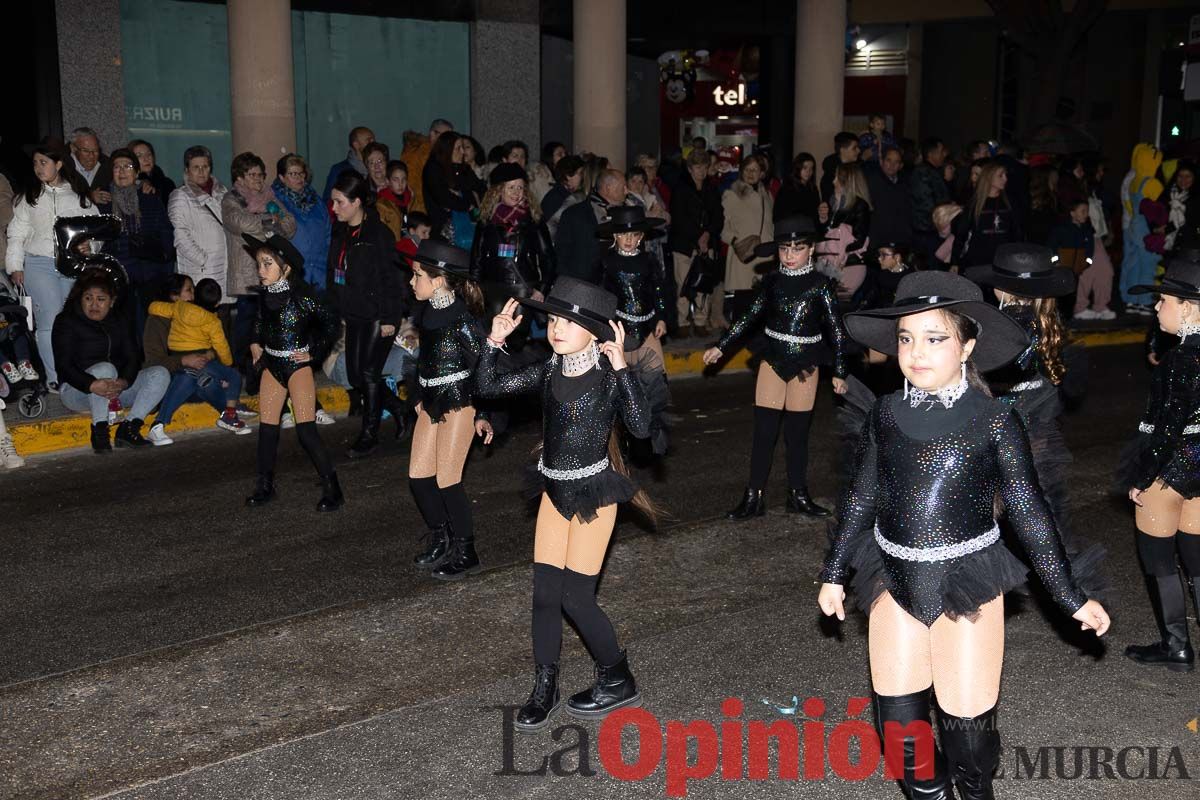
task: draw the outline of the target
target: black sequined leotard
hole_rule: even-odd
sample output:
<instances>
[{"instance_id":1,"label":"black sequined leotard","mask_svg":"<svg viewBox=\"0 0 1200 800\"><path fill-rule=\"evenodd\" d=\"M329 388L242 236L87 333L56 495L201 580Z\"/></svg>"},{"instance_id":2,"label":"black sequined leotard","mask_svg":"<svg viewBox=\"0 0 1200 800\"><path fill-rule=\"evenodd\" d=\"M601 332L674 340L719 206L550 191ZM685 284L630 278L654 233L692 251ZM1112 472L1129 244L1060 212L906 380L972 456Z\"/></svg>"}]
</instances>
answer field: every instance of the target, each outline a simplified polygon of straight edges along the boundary
<instances>
[{"instance_id":1,"label":"black sequined leotard","mask_svg":"<svg viewBox=\"0 0 1200 800\"><path fill-rule=\"evenodd\" d=\"M262 364L285 387L291 375L300 369L308 367L319 368L338 336L338 321L329 306L318 298L306 284L282 281L261 290L261 300L253 331L253 342L263 347ZM290 355L297 352L307 352L311 358L308 362L297 364Z\"/></svg>"},{"instance_id":2,"label":"black sequined leotard","mask_svg":"<svg viewBox=\"0 0 1200 800\"><path fill-rule=\"evenodd\" d=\"M1154 371L1145 412L1140 422L1136 451L1126 456L1125 481L1139 489L1148 489L1157 478L1186 498L1200 497L1200 335L1183 337L1180 344L1167 352Z\"/></svg>"},{"instance_id":3,"label":"black sequined leotard","mask_svg":"<svg viewBox=\"0 0 1200 800\"><path fill-rule=\"evenodd\" d=\"M639 250L635 255L625 257L612 248L602 258L604 286L618 298L616 315L626 331L625 350L636 350L652 334L658 322L666 319L666 296L662 282L657 274L654 260L644 251Z\"/></svg>"},{"instance_id":4,"label":"black sequined leotard","mask_svg":"<svg viewBox=\"0 0 1200 800\"><path fill-rule=\"evenodd\" d=\"M478 323L461 298L456 298L449 307L437 309L423 302L416 315L416 323L420 331L420 349L418 359L419 396L422 408L435 423L442 421L446 413L472 405L473 378L480 351L482 336Z\"/></svg>"},{"instance_id":5,"label":"black sequined leotard","mask_svg":"<svg viewBox=\"0 0 1200 800\"><path fill-rule=\"evenodd\" d=\"M854 478L843 500L836 536L819 580L842 585L852 569L856 571L854 586L860 606L865 612L883 591L888 591L900 606L928 627L943 613L952 618L976 613L980 605L1023 582L1027 570L1000 542L992 504L998 492L1007 507L1009 519L1036 572L1057 603L1072 615L1087 600L1073 579L1051 516L1039 490L1025 433L1014 411L972 388L952 408L912 409L899 392L880 399L873 408L861 436Z\"/></svg>"},{"instance_id":6,"label":"black sequined leotard","mask_svg":"<svg viewBox=\"0 0 1200 800\"><path fill-rule=\"evenodd\" d=\"M641 384L628 368L614 371L602 355L598 366L578 377L567 377L562 374L558 355L503 375L497 375L497 348L487 343L482 351L477 371L477 391L483 397L496 398L541 391L543 406L543 445L539 463L539 491L544 491L562 516L569 520L578 515L585 523L594 520L598 509L611 504L630 501L636 490L630 480L613 469L608 459L609 436L618 417L633 436L644 439L650 434L649 412Z\"/></svg>"},{"instance_id":7,"label":"black sequined leotard","mask_svg":"<svg viewBox=\"0 0 1200 800\"><path fill-rule=\"evenodd\" d=\"M846 377L844 358L846 335L830 278L814 271L788 270L781 269L769 273L764 277L751 306L731 327L715 346L725 353L761 319L765 324L761 355L780 377L787 381L822 364L832 364L835 377Z\"/></svg>"}]
</instances>

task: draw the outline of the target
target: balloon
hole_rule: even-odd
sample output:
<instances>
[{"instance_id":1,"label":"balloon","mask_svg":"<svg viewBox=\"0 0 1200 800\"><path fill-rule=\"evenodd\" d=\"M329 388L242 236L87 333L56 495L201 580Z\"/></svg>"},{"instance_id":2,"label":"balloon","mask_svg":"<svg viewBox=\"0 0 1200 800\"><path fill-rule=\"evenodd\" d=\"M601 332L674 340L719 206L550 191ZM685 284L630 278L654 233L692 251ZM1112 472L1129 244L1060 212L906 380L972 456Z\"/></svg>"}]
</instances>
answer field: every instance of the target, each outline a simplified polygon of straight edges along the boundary
<instances>
[{"instance_id":1,"label":"balloon","mask_svg":"<svg viewBox=\"0 0 1200 800\"><path fill-rule=\"evenodd\" d=\"M115 215L89 215L91 216L59 217L54 224L56 257L55 264L60 273L72 279L77 279L90 269L101 269L118 282L120 289L129 284L127 272L117 259L108 253L80 253L80 246L95 241L112 241L120 235L123 227L121 219Z\"/></svg>"}]
</instances>

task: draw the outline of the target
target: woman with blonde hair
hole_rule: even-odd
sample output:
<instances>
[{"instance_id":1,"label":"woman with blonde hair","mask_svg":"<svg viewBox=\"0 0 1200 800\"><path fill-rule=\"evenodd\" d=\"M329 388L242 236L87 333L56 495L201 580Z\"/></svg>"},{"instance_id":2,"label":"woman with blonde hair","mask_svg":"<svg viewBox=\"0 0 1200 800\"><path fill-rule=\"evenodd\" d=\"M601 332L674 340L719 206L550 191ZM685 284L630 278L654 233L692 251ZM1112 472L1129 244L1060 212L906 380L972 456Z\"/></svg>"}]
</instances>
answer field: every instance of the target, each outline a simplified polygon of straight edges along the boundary
<instances>
[{"instance_id":1,"label":"woman with blonde hair","mask_svg":"<svg viewBox=\"0 0 1200 800\"><path fill-rule=\"evenodd\" d=\"M725 219L720 238L729 245L726 257L725 290L736 292L751 289L755 282L755 266L771 259L755 257L755 250L761 242L772 240L774 236L773 210L774 200L762 181L767 167L766 160L760 155L754 153L741 161L737 181L721 195ZM715 318L724 319L718 311Z\"/></svg>"},{"instance_id":2,"label":"woman with blonde hair","mask_svg":"<svg viewBox=\"0 0 1200 800\"><path fill-rule=\"evenodd\" d=\"M818 207L819 230L826 236L826 241L818 247L818 255L833 271L838 283L839 294L845 297L853 295L866 279L866 266L863 259L869 247L869 235L872 207L869 190L861 166L855 162L838 164L834 175L832 195Z\"/></svg>"},{"instance_id":3,"label":"woman with blonde hair","mask_svg":"<svg viewBox=\"0 0 1200 800\"><path fill-rule=\"evenodd\" d=\"M955 219L953 226L955 240L951 263L964 267L992 264L997 250L1003 244L1024 241L1023 228L1019 213L1010 201L1005 190L1008 177L1005 165L997 163L989 163L983 167L970 206Z\"/></svg>"}]
</instances>

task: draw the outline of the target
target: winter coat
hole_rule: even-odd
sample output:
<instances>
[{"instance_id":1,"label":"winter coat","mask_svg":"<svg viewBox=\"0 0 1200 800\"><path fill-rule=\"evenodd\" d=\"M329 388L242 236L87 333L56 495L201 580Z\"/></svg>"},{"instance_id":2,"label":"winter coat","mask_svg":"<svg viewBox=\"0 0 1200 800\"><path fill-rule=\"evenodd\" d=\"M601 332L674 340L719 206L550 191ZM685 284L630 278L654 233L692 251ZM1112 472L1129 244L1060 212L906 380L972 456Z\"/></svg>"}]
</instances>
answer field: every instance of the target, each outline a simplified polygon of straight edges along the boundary
<instances>
[{"instance_id":1,"label":"winter coat","mask_svg":"<svg viewBox=\"0 0 1200 800\"><path fill-rule=\"evenodd\" d=\"M756 258L752 254L748 262L741 262L734 247L735 241L751 236L758 236L760 243L774 239L773 207L774 201L766 187L761 184L755 190L740 181L722 195L722 204L724 224L720 235L722 241L729 245L726 256L726 265L724 282L726 291L750 290L753 286L755 278L754 266L772 260L769 258Z\"/></svg>"},{"instance_id":2,"label":"winter coat","mask_svg":"<svg viewBox=\"0 0 1200 800\"><path fill-rule=\"evenodd\" d=\"M718 239L724 226L724 212L720 195L717 190L706 182L701 190L697 190L689 174L673 190L670 204L671 224L668 241L670 251L690 256L696 251L699 238L706 230L710 235L709 248L716 248Z\"/></svg>"},{"instance_id":3,"label":"winter coat","mask_svg":"<svg viewBox=\"0 0 1200 800\"><path fill-rule=\"evenodd\" d=\"M872 203L872 210L869 231L870 240L876 246L891 243L908 246L912 240L912 199L908 182L900 175L894 181L873 163L865 170Z\"/></svg>"},{"instance_id":4,"label":"winter coat","mask_svg":"<svg viewBox=\"0 0 1200 800\"><path fill-rule=\"evenodd\" d=\"M172 193L168 203L168 215L175 231L175 239L177 272L188 275L195 282L208 277L218 282L224 296L228 296L227 285L228 246L225 229L222 223L222 200L229 190L214 178L212 194L206 194L186 183Z\"/></svg>"},{"instance_id":5,"label":"winter coat","mask_svg":"<svg viewBox=\"0 0 1200 800\"><path fill-rule=\"evenodd\" d=\"M924 232L929 233L935 231L931 213L939 205L951 202L951 196L945 182L942 168L922 162L915 167L909 179L912 198L912 228L914 232Z\"/></svg>"},{"instance_id":6,"label":"winter coat","mask_svg":"<svg viewBox=\"0 0 1200 800\"><path fill-rule=\"evenodd\" d=\"M403 269L391 232L371 209L367 214L356 237L348 224L338 222L333 229L327 271L327 289L340 316L344 319L358 321L378 321L382 324L398 326L407 313L409 293L407 270ZM345 250L344 283L338 283L338 270Z\"/></svg>"},{"instance_id":7,"label":"winter coat","mask_svg":"<svg viewBox=\"0 0 1200 800\"><path fill-rule=\"evenodd\" d=\"M4 271L7 257L7 227L13 217L14 211L13 205L14 201L14 192L11 184L6 176L0 173L0 271Z\"/></svg>"},{"instance_id":8,"label":"winter coat","mask_svg":"<svg viewBox=\"0 0 1200 800\"><path fill-rule=\"evenodd\" d=\"M85 370L101 362L111 363L117 371L117 376L132 385L137 376L140 356L127 320L115 312L110 312L106 318L98 322L87 319L77 303L66 306L56 317L52 329L52 346L54 359L60 382L65 383L86 394L90 394L90 385L97 379Z\"/></svg>"},{"instance_id":9,"label":"winter coat","mask_svg":"<svg viewBox=\"0 0 1200 800\"><path fill-rule=\"evenodd\" d=\"M314 192L311 197L316 201L309 203L307 210L291 200L280 180L276 179L272 186L280 205L288 211L296 220L296 233L291 237L291 241L304 258L303 272L306 282L315 287L321 288L325 286L325 275L331 232L331 220L326 206Z\"/></svg>"},{"instance_id":10,"label":"winter coat","mask_svg":"<svg viewBox=\"0 0 1200 800\"><path fill-rule=\"evenodd\" d=\"M243 233L262 240L275 233L290 239L297 233L296 219L281 204L282 216L266 213L253 213L246 208L245 201L235 189L224 195L221 203L223 224L227 234L226 238L228 250L227 280L224 288L227 296L239 296L256 294L259 281L256 261L246 248Z\"/></svg>"},{"instance_id":11,"label":"winter coat","mask_svg":"<svg viewBox=\"0 0 1200 800\"><path fill-rule=\"evenodd\" d=\"M593 283L598 283L603 273L599 260L601 254L600 241L597 237L598 217L607 214L607 205L598 194L593 193L584 201L571 206L562 213L554 241L554 249L559 275L567 275Z\"/></svg>"},{"instance_id":12,"label":"winter coat","mask_svg":"<svg viewBox=\"0 0 1200 800\"><path fill-rule=\"evenodd\" d=\"M217 314L188 301L179 300L175 302L157 301L150 303L148 310L150 315L172 320L168 337L169 352L180 353L213 350L222 364L230 367L233 363L232 353Z\"/></svg>"},{"instance_id":13,"label":"winter coat","mask_svg":"<svg viewBox=\"0 0 1200 800\"><path fill-rule=\"evenodd\" d=\"M102 250L114 256L125 268L131 281L135 283L153 282L172 272L174 257L174 236L164 203L156 194L148 194L138 191L137 196L139 205L140 225L135 230L133 218L124 218L121 234L114 240L104 243ZM156 261L135 256L130 236L139 236L155 242L160 246L164 261ZM113 204L100 204L99 211L103 214L116 214Z\"/></svg>"},{"instance_id":14,"label":"winter coat","mask_svg":"<svg viewBox=\"0 0 1200 800\"><path fill-rule=\"evenodd\" d=\"M88 200L86 207L68 183L60 186L43 186L36 204L30 206L22 194L14 204L12 217L7 227L7 246L5 269L9 274L24 270L25 254L53 258L55 253L54 224L56 218L99 214L98 208Z\"/></svg>"}]
</instances>

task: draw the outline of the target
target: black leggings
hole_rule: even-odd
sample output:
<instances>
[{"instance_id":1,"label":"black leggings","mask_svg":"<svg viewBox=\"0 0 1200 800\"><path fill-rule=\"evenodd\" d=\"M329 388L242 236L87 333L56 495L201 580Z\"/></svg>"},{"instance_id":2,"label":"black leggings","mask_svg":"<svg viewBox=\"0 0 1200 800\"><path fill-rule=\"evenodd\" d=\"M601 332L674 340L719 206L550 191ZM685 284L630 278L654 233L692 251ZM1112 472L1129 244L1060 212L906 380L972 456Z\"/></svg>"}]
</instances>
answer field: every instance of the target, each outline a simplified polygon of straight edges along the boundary
<instances>
[{"instance_id":1,"label":"black leggings","mask_svg":"<svg viewBox=\"0 0 1200 800\"><path fill-rule=\"evenodd\" d=\"M352 387L361 391L367 386L381 382L383 368L392 347L394 336L381 336L380 329L382 324L379 320L369 321L346 320L345 348L347 376Z\"/></svg>"}]
</instances>

